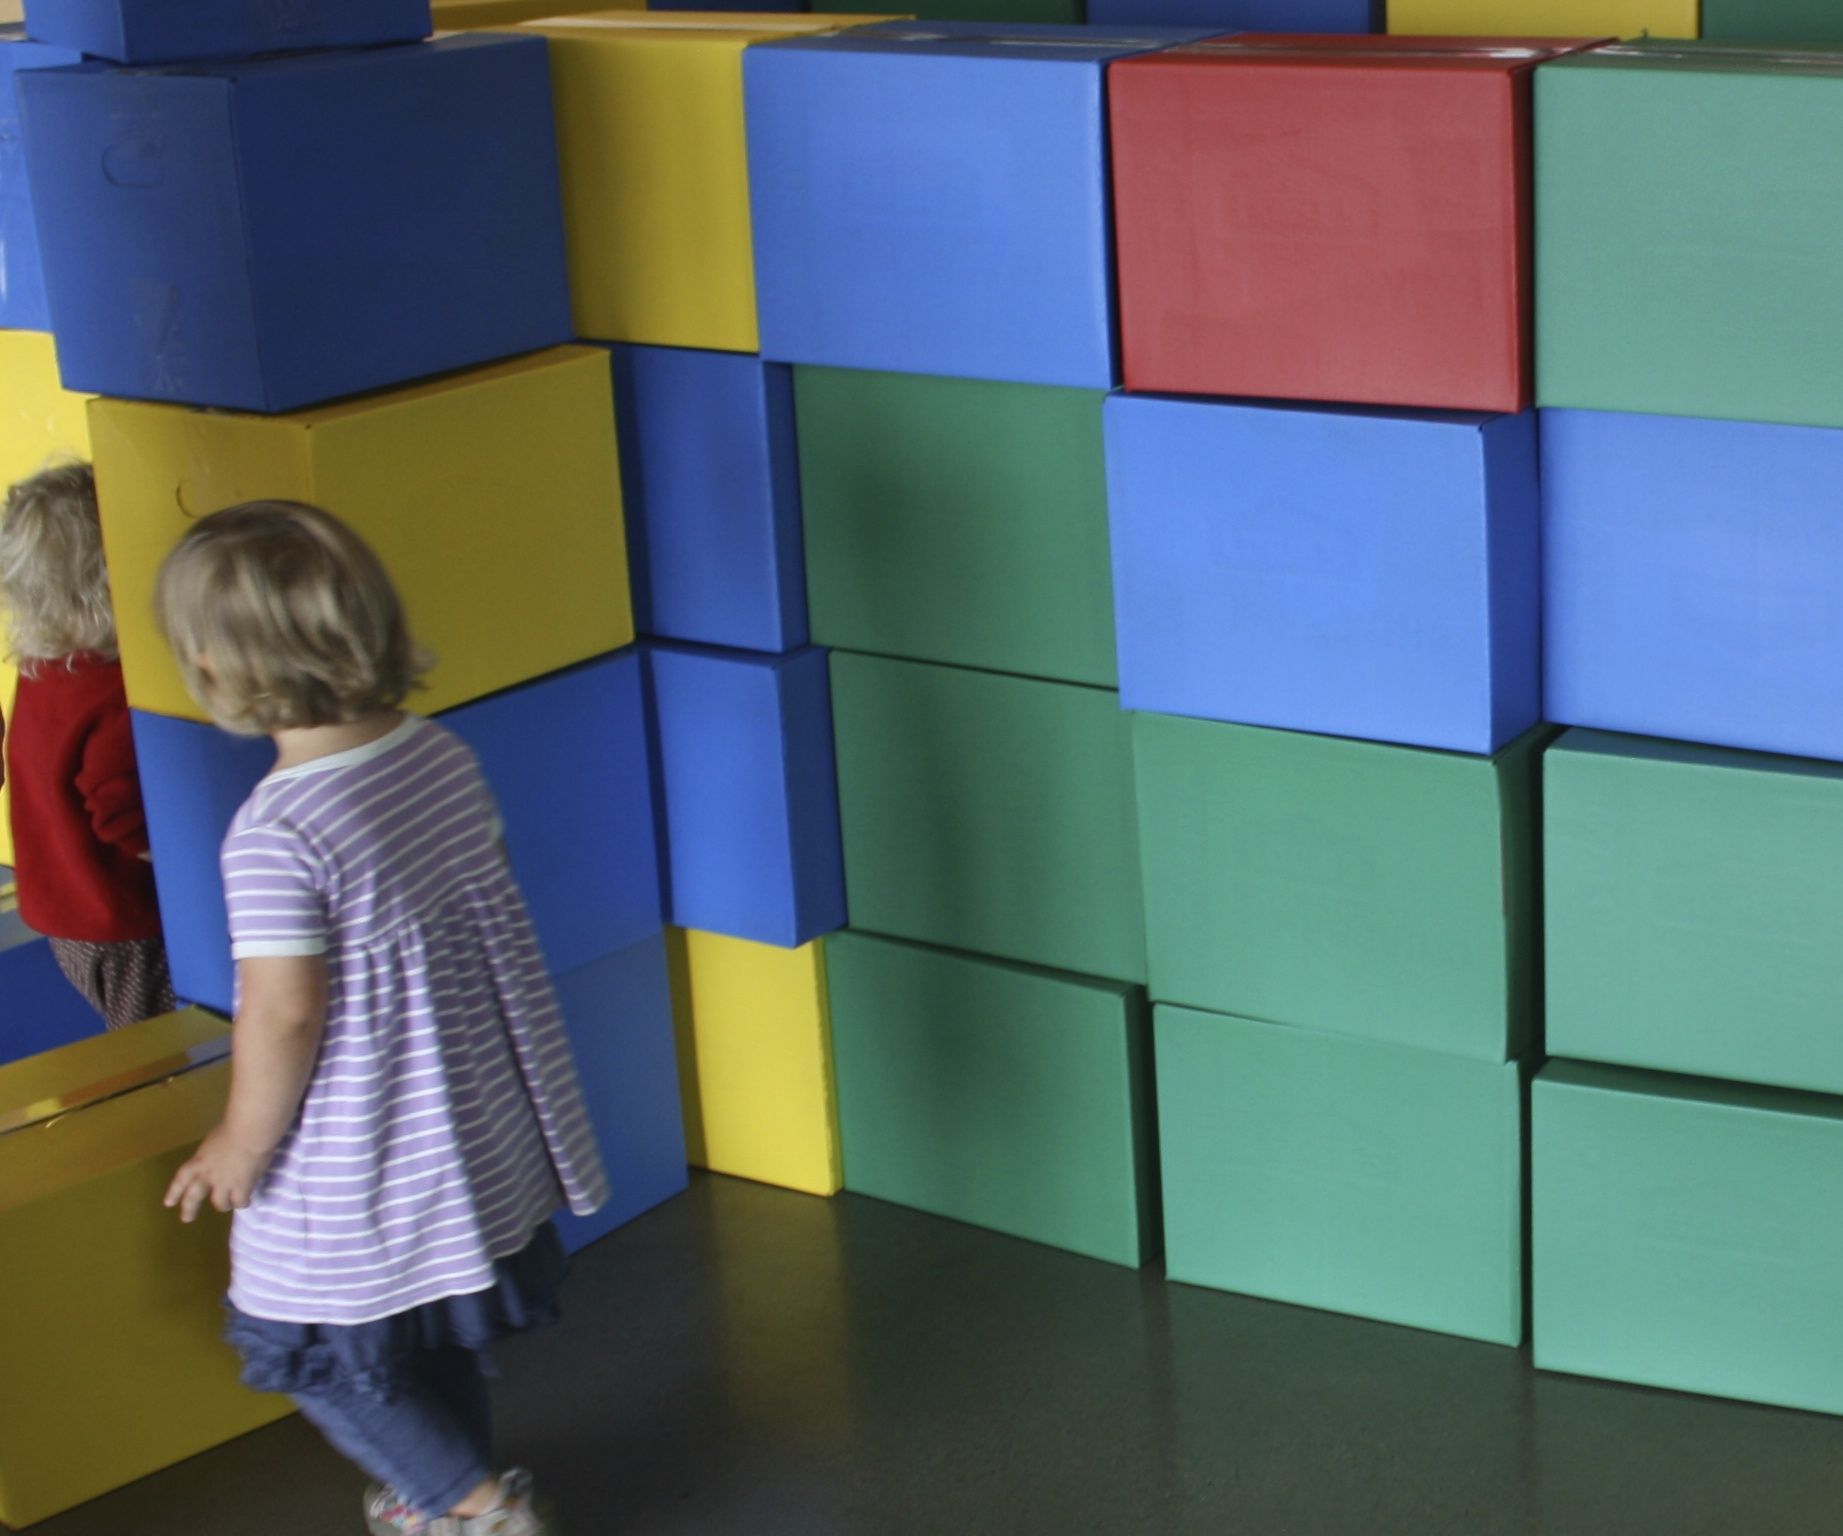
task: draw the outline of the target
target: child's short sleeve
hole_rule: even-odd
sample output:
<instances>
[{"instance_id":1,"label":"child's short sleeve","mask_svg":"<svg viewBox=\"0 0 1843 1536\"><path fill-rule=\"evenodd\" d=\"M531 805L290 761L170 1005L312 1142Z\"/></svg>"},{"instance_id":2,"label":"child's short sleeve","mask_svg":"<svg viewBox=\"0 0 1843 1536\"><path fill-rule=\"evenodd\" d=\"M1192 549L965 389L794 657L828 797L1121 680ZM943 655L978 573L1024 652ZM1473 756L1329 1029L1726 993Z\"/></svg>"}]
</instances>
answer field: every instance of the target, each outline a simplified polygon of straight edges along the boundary
<instances>
[{"instance_id":1,"label":"child's short sleeve","mask_svg":"<svg viewBox=\"0 0 1843 1536\"><path fill-rule=\"evenodd\" d=\"M223 848L222 865L233 958L320 955L328 949L325 896L310 850L298 833L281 826L241 825L233 829Z\"/></svg>"}]
</instances>

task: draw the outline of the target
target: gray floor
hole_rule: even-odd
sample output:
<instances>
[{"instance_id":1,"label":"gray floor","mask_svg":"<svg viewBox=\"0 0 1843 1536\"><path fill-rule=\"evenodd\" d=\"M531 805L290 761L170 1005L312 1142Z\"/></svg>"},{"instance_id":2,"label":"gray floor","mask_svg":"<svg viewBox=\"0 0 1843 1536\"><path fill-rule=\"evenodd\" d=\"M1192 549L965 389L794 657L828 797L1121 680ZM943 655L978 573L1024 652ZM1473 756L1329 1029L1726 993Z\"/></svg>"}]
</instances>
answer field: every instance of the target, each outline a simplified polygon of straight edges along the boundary
<instances>
[{"instance_id":1,"label":"gray floor","mask_svg":"<svg viewBox=\"0 0 1843 1536\"><path fill-rule=\"evenodd\" d=\"M1534 1374L1518 1353L1185 1288L854 1198L826 1203L723 1180L701 1180L688 1196L592 1249L577 1262L564 1328L506 1350L501 1405L507 1450L536 1467L578 1536L636 1533L917 1533L1244 1533L1248 1536L1476 1536L1540 1532L1556 1536L1811 1536L1843 1527L1843 1422ZM326 1536L356 1531L357 1477L292 1420L36 1528L41 1536Z\"/></svg>"}]
</instances>

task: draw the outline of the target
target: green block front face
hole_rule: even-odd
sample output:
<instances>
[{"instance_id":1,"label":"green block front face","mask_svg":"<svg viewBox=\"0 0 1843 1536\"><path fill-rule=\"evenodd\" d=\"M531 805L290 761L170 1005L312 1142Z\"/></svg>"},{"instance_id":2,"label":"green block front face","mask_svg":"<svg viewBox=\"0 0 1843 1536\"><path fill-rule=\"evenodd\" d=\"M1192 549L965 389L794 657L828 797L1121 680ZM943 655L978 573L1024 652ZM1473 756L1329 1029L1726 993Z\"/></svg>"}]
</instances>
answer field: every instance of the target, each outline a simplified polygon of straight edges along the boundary
<instances>
[{"instance_id":1,"label":"green block front face","mask_svg":"<svg viewBox=\"0 0 1843 1536\"><path fill-rule=\"evenodd\" d=\"M1702 37L1710 41L1802 46L1835 47L1843 44L1843 11L1834 0L1702 0Z\"/></svg>"},{"instance_id":2,"label":"green block front face","mask_svg":"<svg viewBox=\"0 0 1843 1536\"><path fill-rule=\"evenodd\" d=\"M1111 979L1144 983L1145 954L1128 722L1110 691L833 652L831 668L848 907L853 928Z\"/></svg>"},{"instance_id":3,"label":"green block front face","mask_svg":"<svg viewBox=\"0 0 1843 1536\"><path fill-rule=\"evenodd\" d=\"M1636 44L1570 58L1536 71L1537 370L1541 405L1833 426L1843 425L1843 285L1835 277L1843 236L1843 56L1811 62L1720 44Z\"/></svg>"},{"instance_id":4,"label":"green block front face","mask_svg":"<svg viewBox=\"0 0 1843 1536\"><path fill-rule=\"evenodd\" d=\"M1533 1292L1535 1360L1539 1368L1832 1413L1843 1409L1843 1106L1828 1098L1560 1062L1544 1069L1533 1088Z\"/></svg>"},{"instance_id":5,"label":"green block front face","mask_svg":"<svg viewBox=\"0 0 1843 1536\"><path fill-rule=\"evenodd\" d=\"M815 642L837 648L1110 687L1117 681L1108 522L1101 436L1101 392L970 380L802 367L795 371L810 621Z\"/></svg>"},{"instance_id":6,"label":"green block front face","mask_svg":"<svg viewBox=\"0 0 1843 1536\"><path fill-rule=\"evenodd\" d=\"M1501 1062L1521 1054L1533 1023L1537 934L1535 761L1547 732L1531 733L1492 759L1153 715L1133 716L1151 989L1156 1000Z\"/></svg>"},{"instance_id":7,"label":"green block front face","mask_svg":"<svg viewBox=\"0 0 1843 1536\"><path fill-rule=\"evenodd\" d=\"M914 15L924 20L1082 24L1086 19L1086 0L933 0L919 5L903 0L899 3L863 5L844 0L817 0L811 8L818 13L841 12L845 13Z\"/></svg>"},{"instance_id":8,"label":"green block front face","mask_svg":"<svg viewBox=\"0 0 1843 1536\"><path fill-rule=\"evenodd\" d=\"M1155 1194L1144 994L1137 989L845 932L828 939L826 959L847 1189L852 1191L1134 1268L1157 1252Z\"/></svg>"},{"instance_id":9,"label":"green block front face","mask_svg":"<svg viewBox=\"0 0 1843 1536\"><path fill-rule=\"evenodd\" d=\"M1843 1094L1843 766L1578 730L1567 733L1544 759L1547 1045L1555 1055Z\"/></svg>"},{"instance_id":10,"label":"green block front face","mask_svg":"<svg viewBox=\"0 0 1843 1536\"><path fill-rule=\"evenodd\" d=\"M1357 1039L1160 1006L1155 1029L1167 1269L1171 1279L1510 1345L1522 1340L1522 1093L1519 1065L1487 1063Z\"/></svg>"}]
</instances>

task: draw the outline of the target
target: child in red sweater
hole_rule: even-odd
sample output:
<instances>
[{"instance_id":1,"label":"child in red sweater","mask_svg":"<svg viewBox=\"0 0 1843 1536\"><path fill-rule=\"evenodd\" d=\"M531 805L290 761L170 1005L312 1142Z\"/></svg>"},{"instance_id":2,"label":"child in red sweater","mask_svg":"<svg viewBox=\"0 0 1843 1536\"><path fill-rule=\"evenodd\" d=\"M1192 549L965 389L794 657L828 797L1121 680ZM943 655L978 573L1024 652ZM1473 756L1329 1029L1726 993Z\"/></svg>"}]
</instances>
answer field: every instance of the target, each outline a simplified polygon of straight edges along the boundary
<instances>
[{"instance_id":1,"label":"child in red sweater","mask_svg":"<svg viewBox=\"0 0 1843 1536\"><path fill-rule=\"evenodd\" d=\"M12 787L16 885L21 916L28 926L48 936L61 970L114 1029L175 1007L167 965L116 637L92 472L86 464L57 466L12 487L0 512L0 602L8 621L8 647L21 672L11 726L5 737L6 780Z\"/></svg>"}]
</instances>

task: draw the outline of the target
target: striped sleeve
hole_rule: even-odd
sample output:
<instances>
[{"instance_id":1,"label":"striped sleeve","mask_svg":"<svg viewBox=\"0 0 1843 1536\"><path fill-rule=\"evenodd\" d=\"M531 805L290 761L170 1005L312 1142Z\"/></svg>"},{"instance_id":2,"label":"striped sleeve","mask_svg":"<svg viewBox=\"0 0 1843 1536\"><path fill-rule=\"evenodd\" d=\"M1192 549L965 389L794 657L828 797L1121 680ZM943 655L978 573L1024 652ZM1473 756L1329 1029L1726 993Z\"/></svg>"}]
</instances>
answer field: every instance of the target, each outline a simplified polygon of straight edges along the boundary
<instances>
[{"instance_id":1,"label":"striped sleeve","mask_svg":"<svg viewBox=\"0 0 1843 1536\"><path fill-rule=\"evenodd\" d=\"M224 844L222 863L233 958L322 955L328 949L326 902L310 851L301 835L283 826L238 825Z\"/></svg>"}]
</instances>

